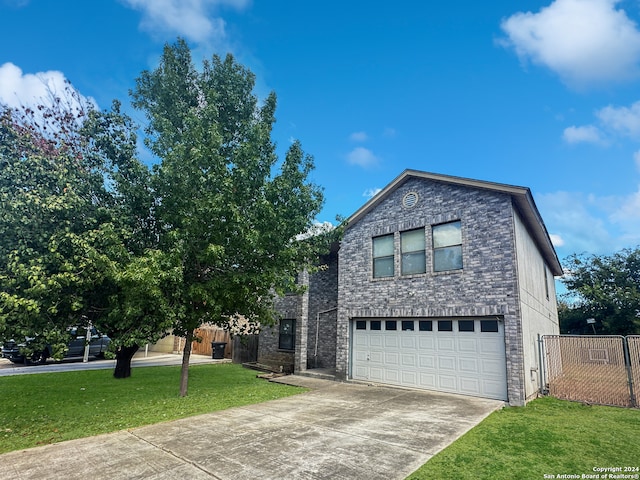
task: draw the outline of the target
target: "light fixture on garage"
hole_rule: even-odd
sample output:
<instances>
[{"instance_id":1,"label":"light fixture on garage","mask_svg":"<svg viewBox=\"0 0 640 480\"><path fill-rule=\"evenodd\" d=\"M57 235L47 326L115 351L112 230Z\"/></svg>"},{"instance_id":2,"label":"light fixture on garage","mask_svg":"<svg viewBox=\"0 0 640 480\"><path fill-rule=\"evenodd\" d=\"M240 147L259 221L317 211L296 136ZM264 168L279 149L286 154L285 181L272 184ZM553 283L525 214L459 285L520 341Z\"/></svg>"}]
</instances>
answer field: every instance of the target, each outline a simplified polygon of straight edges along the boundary
<instances>
[{"instance_id":1,"label":"light fixture on garage","mask_svg":"<svg viewBox=\"0 0 640 480\"><path fill-rule=\"evenodd\" d=\"M402 200L402 204L404 208L408 209L412 208L418 203L419 197L417 192L412 191L405 194Z\"/></svg>"}]
</instances>

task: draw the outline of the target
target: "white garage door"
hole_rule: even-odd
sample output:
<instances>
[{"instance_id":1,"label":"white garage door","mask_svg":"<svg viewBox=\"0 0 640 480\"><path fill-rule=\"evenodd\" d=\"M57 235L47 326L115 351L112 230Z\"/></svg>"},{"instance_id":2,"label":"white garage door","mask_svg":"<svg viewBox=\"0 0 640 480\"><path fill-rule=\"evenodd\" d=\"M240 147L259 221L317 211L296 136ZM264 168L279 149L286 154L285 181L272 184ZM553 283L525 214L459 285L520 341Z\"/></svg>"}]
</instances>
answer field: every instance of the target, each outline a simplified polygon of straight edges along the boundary
<instances>
[{"instance_id":1,"label":"white garage door","mask_svg":"<svg viewBox=\"0 0 640 480\"><path fill-rule=\"evenodd\" d=\"M506 363L503 321L491 319L399 319L356 319L352 325L352 352L351 375L353 379L483 397L507 401Z\"/></svg>"}]
</instances>

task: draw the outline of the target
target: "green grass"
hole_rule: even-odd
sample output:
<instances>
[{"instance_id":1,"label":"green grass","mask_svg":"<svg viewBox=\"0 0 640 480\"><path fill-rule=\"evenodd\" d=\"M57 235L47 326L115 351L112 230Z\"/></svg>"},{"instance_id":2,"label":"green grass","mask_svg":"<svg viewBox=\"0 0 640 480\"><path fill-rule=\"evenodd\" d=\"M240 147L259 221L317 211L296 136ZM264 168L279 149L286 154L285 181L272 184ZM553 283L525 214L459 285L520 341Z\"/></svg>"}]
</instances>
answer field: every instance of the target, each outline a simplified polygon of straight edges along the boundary
<instances>
[{"instance_id":1,"label":"green grass","mask_svg":"<svg viewBox=\"0 0 640 480\"><path fill-rule=\"evenodd\" d=\"M640 467L640 410L599 406L592 406L545 397L531 402L525 407L509 407L493 413L480 424L434 457L408 478L412 480L427 479L543 479L544 475L581 474L597 474L592 467Z\"/></svg>"},{"instance_id":2,"label":"green grass","mask_svg":"<svg viewBox=\"0 0 640 480\"><path fill-rule=\"evenodd\" d=\"M122 380L113 379L111 370L101 370L35 374L0 377L0 453L146 425L284 397L306 391L301 388L272 383L256 378L256 372L231 364L190 366L188 397L179 398L180 367L137 367L132 370L132 377Z\"/></svg>"}]
</instances>

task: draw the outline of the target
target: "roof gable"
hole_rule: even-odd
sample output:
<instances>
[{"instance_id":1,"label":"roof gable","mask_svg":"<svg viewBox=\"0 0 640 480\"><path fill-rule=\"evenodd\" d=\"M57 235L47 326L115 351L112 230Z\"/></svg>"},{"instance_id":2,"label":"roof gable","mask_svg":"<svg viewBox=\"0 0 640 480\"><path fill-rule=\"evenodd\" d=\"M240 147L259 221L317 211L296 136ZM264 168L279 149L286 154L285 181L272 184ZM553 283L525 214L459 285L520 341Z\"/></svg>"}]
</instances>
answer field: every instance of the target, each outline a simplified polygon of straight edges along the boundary
<instances>
[{"instance_id":1,"label":"roof gable","mask_svg":"<svg viewBox=\"0 0 640 480\"><path fill-rule=\"evenodd\" d=\"M407 169L347 219L347 228L355 224L369 212L375 208L408 180L413 178L429 180L455 185L497 192L510 195L514 205L549 266L554 276L561 276L563 272L545 225L532 197L530 189L526 187L510 185L432 173L415 170Z\"/></svg>"}]
</instances>

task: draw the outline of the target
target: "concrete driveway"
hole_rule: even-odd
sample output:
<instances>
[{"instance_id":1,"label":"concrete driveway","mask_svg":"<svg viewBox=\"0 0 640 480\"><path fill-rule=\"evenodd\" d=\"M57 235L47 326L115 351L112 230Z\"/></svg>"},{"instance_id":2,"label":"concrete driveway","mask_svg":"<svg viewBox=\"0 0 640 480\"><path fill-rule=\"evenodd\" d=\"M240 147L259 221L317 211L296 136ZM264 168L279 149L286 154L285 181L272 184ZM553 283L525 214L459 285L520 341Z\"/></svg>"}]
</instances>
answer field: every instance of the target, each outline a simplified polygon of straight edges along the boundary
<instances>
[{"instance_id":1,"label":"concrete driveway","mask_svg":"<svg viewBox=\"0 0 640 480\"><path fill-rule=\"evenodd\" d=\"M140 428L0 455L3 477L17 479L45 478L86 479L277 479L403 479L444 448L504 404L498 401L421 391L342 383L293 375L280 378L280 382L312 388L310 392L282 399Z\"/></svg>"}]
</instances>

